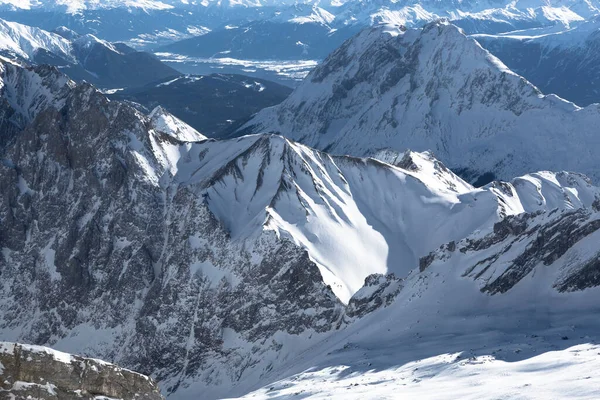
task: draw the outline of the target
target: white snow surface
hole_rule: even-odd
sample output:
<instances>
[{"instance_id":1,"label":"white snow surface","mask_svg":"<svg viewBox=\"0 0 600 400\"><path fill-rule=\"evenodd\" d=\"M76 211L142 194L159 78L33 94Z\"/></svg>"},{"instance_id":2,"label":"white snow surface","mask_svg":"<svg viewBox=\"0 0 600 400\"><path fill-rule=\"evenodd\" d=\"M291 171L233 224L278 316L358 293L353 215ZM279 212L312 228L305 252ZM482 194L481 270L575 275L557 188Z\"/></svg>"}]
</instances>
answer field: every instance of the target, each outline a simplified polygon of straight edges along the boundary
<instances>
[{"instance_id":1,"label":"white snow surface","mask_svg":"<svg viewBox=\"0 0 600 400\"><path fill-rule=\"evenodd\" d=\"M0 352L4 353L13 354L15 346L19 346L28 351L36 353L42 353L47 354L52 356L56 361L64 363L69 364L71 363L72 357L70 354L62 352L46 347L42 346L22 344L18 344L7 342L0 342Z\"/></svg>"},{"instance_id":2,"label":"white snow surface","mask_svg":"<svg viewBox=\"0 0 600 400\"><path fill-rule=\"evenodd\" d=\"M193 142L205 140L207 139L206 137L165 110L162 107L158 106L149 115L153 127L156 131L167 134L180 141Z\"/></svg>"},{"instance_id":3,"label":"white snow surface","mask_svg":"<svg viewBox=\"0 0 600 400\"><path fill-rule=\"evenodd\" d=\"M478 174L493 172L499 179L507 179L537 170L567 170L585 173L598 183L600 172L596 160L600 145L596 127L600 124L600 105L591 105L583 109L554 95L544 95L534 86L508 69L504 64L457 28L447 22L439 21L420 29L405 29L389 26L367 29L344 44L310 74L300 86L281 104L261 111L239 131L246 132L268 132L279 133L313 147L335 154L349 154L355 156L374 155L380 148L389 148L402 152L409 148L418 151L432 150L440 160L453 169L472 171Z\"/></svg>"}]
</instances>

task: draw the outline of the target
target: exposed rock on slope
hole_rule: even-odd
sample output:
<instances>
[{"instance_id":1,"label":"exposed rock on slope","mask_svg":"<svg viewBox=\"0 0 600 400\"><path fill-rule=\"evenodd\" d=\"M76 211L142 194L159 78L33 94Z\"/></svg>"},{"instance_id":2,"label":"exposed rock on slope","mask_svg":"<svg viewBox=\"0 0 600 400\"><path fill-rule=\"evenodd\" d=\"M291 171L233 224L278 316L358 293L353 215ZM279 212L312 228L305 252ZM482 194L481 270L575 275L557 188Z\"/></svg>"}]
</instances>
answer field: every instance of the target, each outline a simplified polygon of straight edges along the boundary
<instances>
[{"instance_id":1,"label":"exposed rock on slope","mask_svg":"<svg viewBox=\"0 0 600 400\"><path fill-rule=\"evenodd\" d=\"M108 398L126 400L158 400L163 399L156 384L148 377L116 366L103 361L75 356L43 347L0 342L0 398L9 398L15 400L37 399L44 400L57 399L64 400Z\"/></svg>"},{"instance_id":2,"label":"exposed rock on slope","mask_svg":"<svg viewBox=\"0 0 600 400\"><path fill-rule=\"evenodd\" d=\"M260 111L240 132L276 132L313 147L337 154L372 155L384 147L402 151L410 148L418 151L431 150L448 166L474 182L487 173L489 177L507 179L535 170L571 170L585 173L597 182L600 178L595 155L598 150L596 127L600 121L600 109L596 104L582 109L553 95L545 96L523 78L513 73L475 41L466 37L459 29L444 22L434 22L421 29L406 30L393 27L380 27L366 30L347 42L311 73L301 85L280 105Z\"/></svg>"},{"instance_id":3,"label":"exposed rock on slope","mask_svg":"<svg viewBox=\"0 0 600 400\"><path fill-rule=\"evenodd\" d=\"M202 148L178 141L179 133L155 129L152 121L132 108L110 101L90 86L76 86L65 80L68 89L48 89L30 106L31 86L40 87L37 72L45 69L25 70L6 64L3 79L6 110L28 122L24 130L14 129L2 150L0 217L2 221L0 269L4 285L0 288L2 309L0 328L3 338L46 344L81 354L91 354L149 374L165 382L165 391L173 393L182 382L197 380L221 393L253 365L260 371L276 360L283 345L273 336L332 330L343 308L323 282L318 269L303 250L267 232L246 242L233 242L224 225L213 216L202 195L174 181L178 158L202 157ZM50 102L44 111L36 107L42 100Z\"/></svg>"}]
</instances>

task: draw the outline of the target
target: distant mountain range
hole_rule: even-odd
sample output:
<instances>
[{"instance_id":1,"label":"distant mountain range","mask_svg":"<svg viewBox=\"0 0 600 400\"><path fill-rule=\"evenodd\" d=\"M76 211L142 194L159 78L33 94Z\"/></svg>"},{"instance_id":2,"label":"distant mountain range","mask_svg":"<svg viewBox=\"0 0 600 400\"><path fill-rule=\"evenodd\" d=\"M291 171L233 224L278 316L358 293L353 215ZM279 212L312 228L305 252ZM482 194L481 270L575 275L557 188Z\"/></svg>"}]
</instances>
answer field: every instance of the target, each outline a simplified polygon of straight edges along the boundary
<instances>
[{"instance_id":1,"label":"distant mountain range","mask_svg":"<svg viewBox=\"0 0 600 400\"><path fill-rule=\"evenodd\" d=\"M46 0L1 0L0 17L51 30L62 24L81 33L91 33L109 41L125 41L142 45L150 45L192 36L211 30L223 30L227 26L243 26L253 22L266 21L297 25L302 24L325 25L339 31L355 26L347 32L351 35L358 29L382 23L402 24L409 27L418 26L442 17L449 19L469 33L487 33L491 34L558 24L567 25L589 19L600 11L599 0L531 1L454 1L441 3L433 0L404 0L400 1L382 0L312 1L263 0L199 1L139 0L118 1ZM226 42L215 44L222 47L219 51L226 50ZM285 33L279 46L283 46L288 37Z\"/></svg>"},{"instance_id":2,"label":"distant mountain range","mask_svg":"<svg viewBox=\"0 0 600 400\"><path fill-rule=\"evenodd\" d=\"M47 64L55 66L60 69L72 78L79 81L84 80L99 86L108 88L138 86L181 74L177 71L163 63L151 54L137 51L121 43L114 44L100 39L90 34L82 35L63 27L59 27L53 32L8 21L0 20L0 54L8 58L34 64Z\"/></svg>"},{"instance_id":3,"label":"distant mountain range","mask_svg":"<svg viewBox=\"0 0 600 400\"><path fill-rule=\"evenodd\" d=\"M600 18L595 18L570 28L558 26L541 29L535 29L498 35L473 35L476 39L487 49L502 60L508 67L526 78L546 93L554 93L582 106L600 102L600 70L596 67L600 62Z\"/></svg>"}]
</instances>

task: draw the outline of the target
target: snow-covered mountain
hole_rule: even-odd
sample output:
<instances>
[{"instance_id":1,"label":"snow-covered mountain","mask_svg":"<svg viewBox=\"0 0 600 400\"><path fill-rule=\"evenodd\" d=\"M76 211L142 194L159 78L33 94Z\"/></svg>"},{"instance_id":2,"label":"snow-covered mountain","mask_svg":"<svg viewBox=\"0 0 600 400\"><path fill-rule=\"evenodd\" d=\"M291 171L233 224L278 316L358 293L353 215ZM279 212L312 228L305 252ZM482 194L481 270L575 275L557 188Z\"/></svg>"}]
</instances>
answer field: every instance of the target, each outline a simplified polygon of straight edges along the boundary
<instances>
[{"instance_id":1,"label":"snow-covered mountain","mask_svg":"<svg viewBox=\"0 0 600 400\"><path fill-rule=\"evenodd\" d=\"M479 258L505 248L501 226L547 214L549 224L560 215L591 215L600 198L600 190L579 174L541 172L476 190L427 153L382 151L378 160L329 155L277 135L252 135L225 141L209 140L161 108L147 116L126 104L110 101L90 85L77 85L49 66L24 69L6 62L2 66L2 140L0 144L0 267L3 283L0 287L0 335L4 340L50 345L60 350L97 357L152 375L171 398L218 398L241 395L287 371L289 364L300 365L322 340L339 341L374 314L403 307L409 294L402 289L407 283L420 282L411 271L421 266L427 274L435 270L436 248L452 241L460 247L470 246ZM554 257L545 255L555 243L563 252L596 232L575 217L566 245L547 229L547 247L533 254L553 263ZM540 246L522 230L505 228L508 233ZM475 245L471 242L491 231L498 236ZM527 211L532 216L504 219ZM567 276L577 280L576 267Z\"/></svg>"},{"instance_id":2,"label":"snow-covered mountain","mask_svg":"<svg viewBox=\"0 0 600 400\"><path fill-rule=\"evenodd\" d=\"M546 93L555 93L582 106L600 102L600 76L596 66L600 61L598 57L600 46L600 19L595 18L568 29L556 29L560 27L513 32L502 35L473 35L477 40L487 49L502 60L509 68L525 77Z\"/></svg>"},{"instance_id":3,"label":"snow-covered mountain","mask_svg":"<svg viewBox=\"0 0 600 400\"><path fill-rule=\"evenodd\" d=\"M257 35L262 23L276 24L270 30L274 37L260 36L269 40L269 46L278 59L290 58L298 41L313 47L333 49L346 39L365 27L386 23L399 24L409 27L418 27L440 18L448 18L469 33L495 34L522 29L556 26L571 27L598 14L600 9L598 0L543 1L537 0L507 1L463 1L401 0L300 1L276 0L192 0L188 1L170 0L137 0L119 1L73 0L26 0L19 2L4 0L4 7L0 2L0 17L50 30L61 24L82 33L91 33L105 40L126 42L138 48L151 49L213 31L220 31L213 39L219 42L201 42L222 51L228 50L225 27L246 27L236 33L236 37L245 38L247 44L245 52L260 54L265 46L261 47ZM294 27L312 39L312 43L306 43L294 33ZM330 28L336 33L331 36L319 31L320 24ZM314 24L316 32L310 35L306 32L307 24ZM288 36L297 39L290 42ZM186 51L191 52L189 42ZM311 53L319 54L314 48Z\"/></svg>"},{"instance_id":4,"label":"snow-covered mountain","mask_svg":"<svg viewBox=\"0 0 600 400\"><path fill-rule=\"evenodd\" d=\"M369 25L382 23L400 24L410 27L416 27L440 18L447 18L470 33L498 33L521 29L559 24L567 25L588 19L600 12L600 5L599 1L539 1L535 0L517 1L451 1L443 2L427 0L390 1L386 0L367 1L363 0L345 2L339 9L336 15L338 24L354 24Z\"/></svg>"},{"instance_id":5,"label":"snow-covered mountain","mask_svg":"<svg viewBox=\"0 0 600 400\"><path fill-rule=\"evenodd\" d=\"M263 110L241 129L239 133L258 132L279 133L310 146L336 154L348 154L358 156L372 155L381 149L391 149L402 152L408 148L419 151L431 150L447 165L473 181L483 185L492 178L508 179L534 170L563 170L582 171L598 182L600 175L595 156L600 147L597 140L597 127L600 122L600 106L592 105L583 109L554 95L544 95L528 81L512 72L496 58L454 26L439 20L420 29L406 29L388 26L367 29L336 50L280 105Z\"/></svg>"},{"instance_id":6,"label":"snow-covered mountain","mask_svg":"<svg viewBox=\"0 0 600 400\"><path fill-rule=\"evenodd\" d=\"M34 60L39 50L45 50L65 59L66 61L74 62L75 58L72 54L72 44L66 39L59 35L36 28L4 20L0 20L0 51L6 55L13 55L28 61Z\"/></svg>"},{"instance_id":7,"label":"snow-covered mountain","mask_svg":"<svg viewBox=\"0 0 600 400\"><path fill-rule=\"evenodd\" d=\"M56 28L56 33L48 32L41 29L7 21L0 20L0 54L9 58L35 64L48 64L57 66L72 78L76 80L84 80L104 87L121 88L131 86L139 86L162 79L180 75L177 71L161 62L149 53L139 52L123 44L113 44L98 38L92 34L80 35L65 27Z\"/></svg>"}]
</instances>

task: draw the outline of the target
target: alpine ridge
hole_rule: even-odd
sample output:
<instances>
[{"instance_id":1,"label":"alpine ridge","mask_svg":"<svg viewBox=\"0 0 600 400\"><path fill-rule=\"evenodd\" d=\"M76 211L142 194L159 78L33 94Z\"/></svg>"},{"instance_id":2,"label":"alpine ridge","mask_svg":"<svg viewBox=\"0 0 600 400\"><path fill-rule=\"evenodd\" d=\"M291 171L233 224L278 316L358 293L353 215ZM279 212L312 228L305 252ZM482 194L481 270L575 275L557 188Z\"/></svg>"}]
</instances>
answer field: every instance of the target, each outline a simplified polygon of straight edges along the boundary
<instances>
[{"instance_id":1,"label":"alpine ridge","mask_svg":"<svg viewBox=\"0 0 600 400\"><path fill-rule=\"evenodd\" d=\"M64 27L60 27L53 32L45 31L41 29L0 19L0 55L10 59L28 64L46 64L56 66L73 79L80 81L86 81L107 88L118 88L139 86L165 78L171 78L181 74L177 71L159 61L152 54L137 51L122 43L111 43L100 39L92 34L80 35L75 32Z\"/></svg>"}]
</instances>

